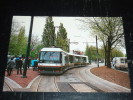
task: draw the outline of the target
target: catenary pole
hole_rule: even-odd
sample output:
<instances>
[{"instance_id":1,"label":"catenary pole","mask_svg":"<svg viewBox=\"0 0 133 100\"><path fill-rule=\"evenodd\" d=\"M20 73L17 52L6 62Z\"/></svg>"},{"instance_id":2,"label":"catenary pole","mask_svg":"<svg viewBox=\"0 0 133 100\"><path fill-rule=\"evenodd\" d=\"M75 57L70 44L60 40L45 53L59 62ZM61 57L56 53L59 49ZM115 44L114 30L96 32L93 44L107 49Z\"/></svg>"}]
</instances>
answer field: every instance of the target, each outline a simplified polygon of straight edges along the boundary
<instances>
[{"instance_id":1,"label":"catenary pole","mask_svg":"<svg viewBox=\"0 0 133 100\"><path fill-rule=\"evenodd\" d=\"M27 65L28 59L30 52L30 46L32 33L33 23L34 16L31 16L30 28L29 33L28 42L27 47L26 56L24 64L23 74L22 78L26 78L27 76L26 77L27 69Z\"/></svg>"}]
</instances>

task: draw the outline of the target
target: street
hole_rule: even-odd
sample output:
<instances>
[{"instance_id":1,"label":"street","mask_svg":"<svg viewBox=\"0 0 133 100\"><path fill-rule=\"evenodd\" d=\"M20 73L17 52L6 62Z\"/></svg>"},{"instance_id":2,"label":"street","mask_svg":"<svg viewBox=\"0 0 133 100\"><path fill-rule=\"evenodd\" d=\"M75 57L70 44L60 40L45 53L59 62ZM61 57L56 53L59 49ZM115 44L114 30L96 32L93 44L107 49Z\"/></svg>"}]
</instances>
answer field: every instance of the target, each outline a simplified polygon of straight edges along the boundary
<instances>
[{"instance_id":1,"label":"street","mask_svg":"<svg viewBox=\"0 0 133 100\"><path fill-rule=\"evenodd\" d=\"M15 86L17 85L9 84L10 83L6 80L5 79L4 90L5 91L20 91L43 92L130 92L130 89L128 89L119 85L109 82L98 77L97 77L90 72L91 71L89 70L95 66L96 68L96 64L95 64L84 67L76 68L69 70L68 71L61 75L42 75L38 76L35 80L30 83L27 88L22 88Z\"/></svg>"}]
</instances>

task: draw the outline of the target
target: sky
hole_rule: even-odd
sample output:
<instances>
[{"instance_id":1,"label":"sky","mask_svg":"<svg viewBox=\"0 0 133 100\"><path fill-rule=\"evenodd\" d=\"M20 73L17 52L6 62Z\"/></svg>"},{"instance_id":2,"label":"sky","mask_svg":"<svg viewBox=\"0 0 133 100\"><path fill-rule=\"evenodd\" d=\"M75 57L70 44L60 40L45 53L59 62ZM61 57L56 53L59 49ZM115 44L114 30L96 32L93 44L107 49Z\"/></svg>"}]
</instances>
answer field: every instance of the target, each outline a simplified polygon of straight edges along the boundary
<instances>
[{"instance_id":1,"label":"sky","mask_svg":"<svg viewBox=\"0 0 133 100\"><path fill-rule=\"evenodd\" d=\"M96 46L96 39L95 37L91 35L91 31L83 29L82 28L83 24L76 19L82 18L80 17L55 17L53 16L54 25L56 28L55 30L57 34L58 26L61 24L59 23L63 23L63 25L65 28L67 32L67 36L69 40L70 38L70 50L72 53L72 50L76 50L83 51L84 53L87 44L90 46L91 45ZM34 19L33 26L32 35L37 36L40 41L41 41L41 38L43 31L46 21L46 17L48 16L35 16ZM14 20L20 23L20 25L25 26L26 33L27 37L29 33L30 19L32 17L28 16L14 16L13 19ZM99 48L102 44L99 40L98 43ZM126 50L122 49L123 53L125 53L125 51ZM73 43L75 42L79 42L77 44ZM85 43L86 41L87 43Z\"/></svg>"}]
</instances>

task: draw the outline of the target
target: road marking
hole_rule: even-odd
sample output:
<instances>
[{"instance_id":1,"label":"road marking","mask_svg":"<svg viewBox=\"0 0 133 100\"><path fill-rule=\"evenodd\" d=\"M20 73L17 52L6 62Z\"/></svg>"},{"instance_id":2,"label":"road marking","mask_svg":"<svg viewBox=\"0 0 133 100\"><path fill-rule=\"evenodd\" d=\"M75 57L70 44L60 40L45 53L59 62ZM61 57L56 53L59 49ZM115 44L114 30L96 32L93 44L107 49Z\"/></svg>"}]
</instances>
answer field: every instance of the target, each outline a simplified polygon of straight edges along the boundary
<instances>
[{"instance_id":1,"label":"road marking","mask_svg":"<svg viewBox=\"0 0 133 100\"><path fill-rule=\"evenodd\" d=\"M96 91L85 84L72 84L74 83L70 84L77 92L98 92Z\"/></svg>"}]
</instances>

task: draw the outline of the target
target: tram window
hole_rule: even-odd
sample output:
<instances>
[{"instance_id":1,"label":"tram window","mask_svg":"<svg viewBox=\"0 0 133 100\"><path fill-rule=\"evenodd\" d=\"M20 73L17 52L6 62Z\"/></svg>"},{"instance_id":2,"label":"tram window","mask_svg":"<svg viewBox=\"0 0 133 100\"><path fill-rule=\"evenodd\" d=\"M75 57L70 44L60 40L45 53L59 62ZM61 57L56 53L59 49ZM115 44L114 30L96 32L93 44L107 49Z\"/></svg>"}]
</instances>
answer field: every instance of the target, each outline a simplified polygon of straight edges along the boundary
<instances>
[{"instance_id":1,"label":"tram window","mask_svg":"<svg viewBox=\"0 0 133 100\"><path fill-rule=\"evenodd\" d=\"M80 62L80 57L75 57L75 61L78 62Z\"/></svg>"},{"instance_id":2,"label":"tram window","mask_svg":"<svg viewBox=\"0 0 133 100\"><path fill-rule=\"evenodd\" d=\"M124 59L121 59L121 63L124 63L125 62Z\"/></svg>"},{"instance_id":3,"label":"tram window","mask_svg":"<svg viewBox=\"0 0 133 100\"><path fill-rule=\"evenodd\" d=\"M70 63L73 63L74 58L73 60L73 56L70 55L69 57Z\"/></svg>"},{"instance_id":4,"label":"tram window","mask_svg":"<svg viewBox=\"0 0 133 100\"><path fill-rule=\"evenodd\" d=\"M81 56L79 59L80 62L83 62L83 60Z\"/></svg>"},{"instance_id":5,"label":"tram window","mask_svg":"<svg viewBox=\"0 0 133 100\"><path fill-rule=\"evenodd\" d=\"M67 54L65 57L65 62L68 63L69 63L69 56Z\"/></svg>"},{"instance_id":6,"label":"tram window","mask_svg":"<svg viewBox=\"0 0 133 100\"><path fill-rule=\"evenodd\" d=\"M86 62L86 58L84 56L83 58L83 62Z\"/></svg>"},{"instance_id":7,"label":"tram window","mask_svg":"<svg viewBox=\"0 0 133 100\"><path fill-rule=\"evenodd\" d=\"M121 59L121 63L126 63L128 61L125 59Z\"/></svg>"},{"instance_id":8,"label":"tram window","mask_svg":"<svg viewBox=\"0 0 133 100\"><path fill-rule=\"evenodd\" d=\"M41 60L47 63L60 63L60 57L61 59L60 54L61 56L60 52L48 52L44 51L46 52L41 52L40 55L40 60Z\"/></svg>"}]
</instances>

